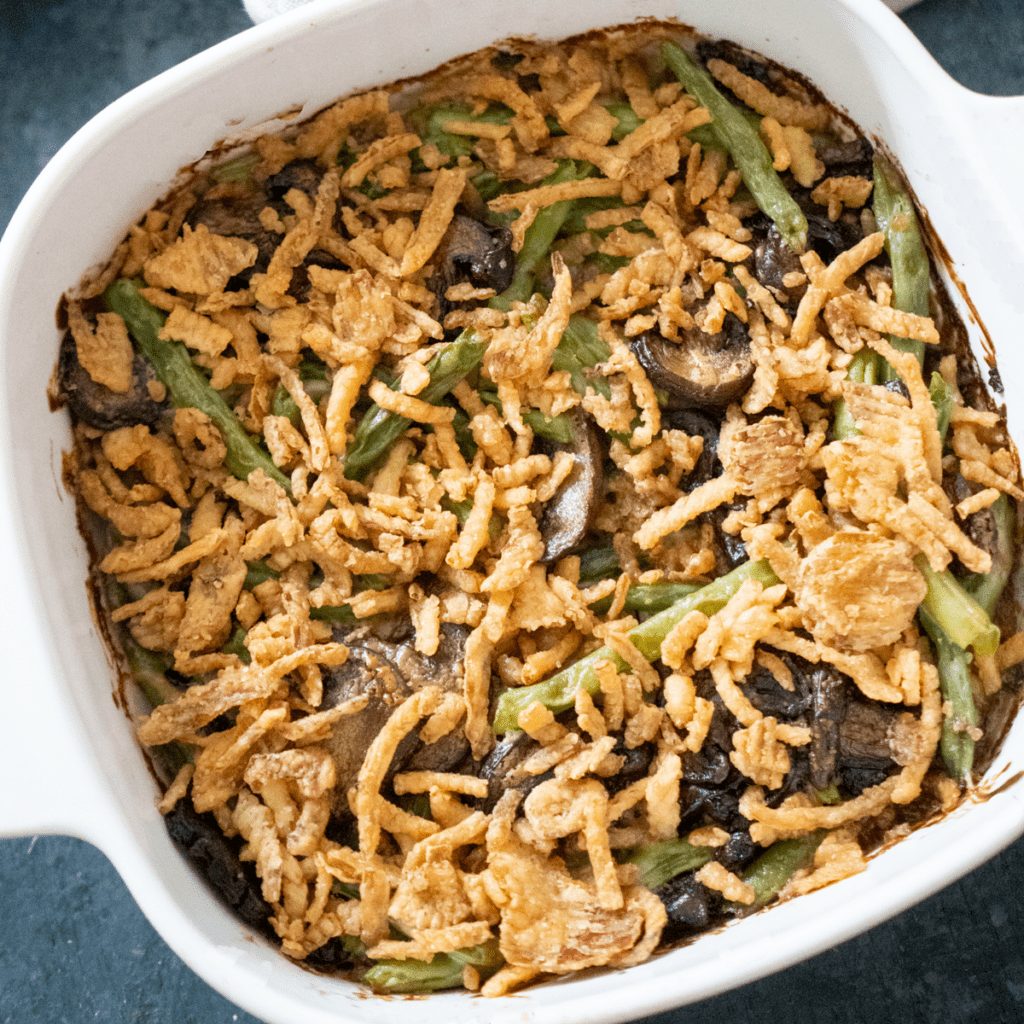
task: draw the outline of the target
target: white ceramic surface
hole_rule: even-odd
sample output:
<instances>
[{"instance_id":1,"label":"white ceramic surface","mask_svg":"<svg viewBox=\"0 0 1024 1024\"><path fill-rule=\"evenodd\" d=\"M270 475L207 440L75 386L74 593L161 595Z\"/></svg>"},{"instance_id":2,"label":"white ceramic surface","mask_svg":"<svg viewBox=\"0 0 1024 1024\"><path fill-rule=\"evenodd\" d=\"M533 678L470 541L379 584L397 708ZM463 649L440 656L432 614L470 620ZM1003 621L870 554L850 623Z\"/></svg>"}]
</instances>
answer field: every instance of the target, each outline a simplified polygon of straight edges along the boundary
<instances>
[{"instance_id":1,"label":"white ceramic surface","mask_svg":"<svg viewBox=\"0 0 1024 1024\"><path fill-rule=\"evenodd\" d=\"M173 949L213 986L250 1012L276 1024L402 1023L430 1019L548 1024L624 1021L707 996L771 972L837 943L918 901L993 855L1024 830L1024 790L1014 784L915 835L871 863L868 872L740 923L639 967L544 986L490 1003L463 993L387 1001L300 969L243 928L207 893L172 847L154 805L155 787L112 693L112 666L92 621L85 589L86 556L61 479L61 453L70 442L67 419L50 413L44 393L59 341L53 317L60 293L111 252L126 230L162 193L177 171L228 134L249 128L298 103L308 115L339 94L428 71L451 57L517 33L550 38L646 16L669 17L751 47L803 72L864 129L897 153L997 349L1014 435L1024 434L1024 357L1018 344L1024 235L1014 176L1024 157L1024 99L972 95L945 75L882 0L739 0L713 7L702 0L590 0L585 4L496 0L314 0L308 6L237 36L136 89L96 117L57 154L25 197L0 245L0 558L6 569L0 623L6 668L0 686L6 728L0 754L0 834L59 832L84 837L107 853L143 910ZM990 790L1024 767L1024 720L1015 726L987 779ZM983 333L971 320L975 343Z\"/></svg>"}]
</instances>

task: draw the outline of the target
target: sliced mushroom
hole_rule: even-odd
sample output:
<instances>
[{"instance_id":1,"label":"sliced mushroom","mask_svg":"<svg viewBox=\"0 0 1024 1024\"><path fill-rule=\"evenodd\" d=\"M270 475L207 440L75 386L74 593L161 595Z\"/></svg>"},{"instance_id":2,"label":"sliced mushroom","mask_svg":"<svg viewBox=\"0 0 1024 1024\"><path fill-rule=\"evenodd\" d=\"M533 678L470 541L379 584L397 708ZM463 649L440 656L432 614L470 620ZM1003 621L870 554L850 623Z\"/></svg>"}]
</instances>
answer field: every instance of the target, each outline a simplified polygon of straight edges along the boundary
<instances>
[{"instance_id":1,"label":"sliced mushroom","mask_svg":"<svg viewBox=\"0 0 1024 1024\"><path fill-rule=\"evenodd\" d=\"M753 705L764 715L771 716L781 721L795 721L803 718L812 705L814 691L817 685L820 666L783 651L779 657L788 670L788 678L779 678L762 663L757 663L744 682L744 690Z\"/></svg>"},{"instance_id":2,"label":"sliced mushroom","mask_svg":"<svg viewBox=\"0 0 1024 1024\"><path fill-rule=\"evenodd\" d=\"M240 862L236 846L227 840L212 813L198 814L193 808L191 797L184 797L164 817L165 826L173 842L179 846L193 866L240 919L272 940L278 941L268 921L274 910L263 898L259 881L251 865L244 865Z\"/></svg>"},{"instance_id":3,"label":"sliced mushroom","mask_svg":"<svg viewBox=\"0 0 1024 1024\"><path fill-rule=\"evenodd\" d=\"M893 757L893 729L900 714L897 707L855 700L850 703L840 728L836 783L848 794L857 795L864 789L881 783L898 767Z\"/></svg>"},{"instance_id":4,"label":"sliced mushroom","mask_svg":"<svg viewBox=\"0 0 1024 1024\"><path fill-rule=\"evenodd\" d=\"M809 751L812 783L816 790L825 790L835 782L837 775L840 727L845 713L848 700L848 678L834 668L824 664L815 667L812 679L812 738Z\"/></svg>"},{"instance_id":5,"label":"sliced mushroom","mask_svg":"<svg viewBox=\"0 0 1024 1024\"><path fill-rule=\"evenodd\" d=\"M884 382L883 387L889 392L900 395L910 401L911 397L910 390L903 380L897 378L892 380Z\"/></svg>"},{"instance_id":6,"label":"sliced mushroom","mask_svg":"<svg viewBox=\"0 0 1024 1024\"><path fill-rule=\"evenodd\" d=\"M816 147L816 155L825 164L829 177L847 176L857 176L869 178L873 177L873 165L874 149L868 138L858 137L854 140L843 142L837 141Z\"/></svg>"},{"instance_id":7,"label":"sliced mushroom","mask_svg":"<svg viewBox=\"0 0 1024 1024\"><path fill-rule=\"evenodd\" d=\"M349 648L349 658L325 677L321 708L328 709L362 694L369 695L368 705L361 711L341 718L334 726L327 744L335 763L336 779L332 811L340 818L349 815L347 793L356 781L367 750L395 710L409 695L427 685L436 685L453 692L462 692L462 668L467 632L466 628L444 624L437 654L428 657L416 652L410 635L399 640L378 636L367 626L357 627L338 636ZM462 730L458 728L431 745L423 745L414 731L400 743L387 777L402 769L446 771L450 769L464 757L468 747Z\"/></svg>"},{"instance_id":8,"label":"sliced mushroom","mask_svg":"<svg viewBox=\"0 0 1024 1024\"><path fill-rule=\"evenodd\" d=\"M524 796L551 774L533 776L519 773L518 769L527 758L540 749L540 744L524 732L512 732L501 737L483 760L473 767L477 776L487 781L489 794L484 799L482 809L489 813L505 791L511 788L518 789Z\"/></svg>"},{"instance_id":9,"label":"sliced mushroom","mask_svg":"<svg viewBox=\"0 0 1024 1024\"><path fill-rule=\"evenodd\" d=\"M802 273L802 266L798 256L784 239L779 231L773 225L768 228L763 240L756 247L754 257L754 275L760 283L769 288L779 297L786 299L790 297L784 281L785 276L792 273Z\"/></svg>"},{"instance_id":10,"label":"sliced mushroom","mask_svg":"<svg viewBox=\"0 0 1024 1024\"><path fill-rule=\"evenodd\" d=\"M896 709L880 703L852 699L847 706L839 730L839 757L848 763L877 768L887 768L893 763L890 733L899 713Z\"/></svg>"},{"instance_id":11,"label":"sliced mushroom","mask_svg":"<svg viewBox=\"0 0 1024 1024\"><path fill-rule=\"evenodd\" d=\"M648 774L657 751L656 743L646 743L631 747L627 745L624 737L620 737L611 751L611 755L622 759L620 766L614 776L604 780L604 784L609 793L613 794L625 788Z\"/></svg>"},{"instance_id":12,"label":"sliced mushroom","mask_svg":"<svg viewBox=\"0 0 1024 1024\"><path fill-rule=\"evenodd\" d=\"M728 786L694 785L682 785L680 789L680 803L683 814L683 828L690 828L707 823L715 824L731 834L749 827L749 823L739 812L740 793L747 783L734 768Z\"/></svg>"},{"instance_id":13,"label":"sliced mushroom","mask_svg":"<svg viewBox=\"0 0 1024 1024\"><path fill-rule=\"evenodd\" d=\"M539 525L545 548L541 561L548 565L567 554L584 540L597 509L603 489L603 464L604 454L599 432L588 415L577 407L573 421L573 441L568 446L549 441L548 448L569 451L574 455L574 464L568 476L545 506L539 520Z\"/></svg>"},{"instance_id":14,"label":"sliced mushroom","mask_svg":"<svg viewBox=\"0 0 1024 1024\"><path fill-rule=\"evenodd\" d=\"M354 966L354 960L346 945L347 936L338 935L328 939L326 943L307 954L302 961L303 967L332 974Z\"/></svg>"},{"instance_id":15,"label":"sliced mushroom","mask_svg":"<svg viewBox=\"0 0 1024 1024\"><path fill-rule=\"evenodd\" d=\"M754 706L765 715L811 725L811 744L791 751L793 767L783 789L791 790L794 774L805 774L808 785L817 790L824 790L837 783L847 792L858 793L865 786L881 782L893 768L891 732L899 713L895 707L858 699L857 689L848 676L827 663L813 663L787 652L776 652L790 672L785 688L763 665L757 665L746 681L745 690ZM783 791L777 790L770 795L775 801Z\"/></svg>"},{"instance_id":16,"label":"sliced mushroom","mask_svg":"<svg viewBox=\"0 0 1024 1024\"><path fill-rule=\"evenodd\" d=\"M761 852L762 848L750 837L749 829L744 828L732 832L724 847L720 848L715 858L729 870L737 873Z\"/></svg>"},{"instance_id":17,"label":"sliced mushroom","mask_svg":"<svg viewBox=\"0 0 1024 1024\"><path fill-rule=\"evenodd\" d=\"M811 682L813 695L809 754L812 786L820 791L838 783L847 793L858 794L864 787L881 782L895 766L892 754L891 732L899 713L895 707L857 699L854 685L845 674L827 664L809 665L807 674Z\"/></svg>"},{"instance_id":18,"label":"sliced mushroom","mask_svg":"<svg viewBox=\"0 0 1024 1024\"><path fill-rule=\"evenodd\" d=\"M310 199L314 199L325 171L315 160L309 159L292 160L280 171L267 179L267 189L271 200L281 201L291 189L296 189L306 194Z\"/></svg>"},{"instance_id":19,"label":"sliced mushroom","mask_svg":"<svg viewBox=\"0 0 1024 1024\"><path fill-rule=\"evenodd\" d=\"M696 327L684 332L680 343L671 342L655 331L644 332L630 342L630 347L654 386L666 391L681 404L710 409L722 409L743 396L753 381L754 367L746 325L732 313L727 313L721 331L714 334L705 334Z\"/></svg>"},{"instance_id":20,"label":"sliced mushroom","mask_svg":"<svg viewBox=\"0 0 1024 1024\"><path fill-rule=\"evenodd\" d=\"M304 192L313 202L324 172L313 160L296 160L268 179L264 185L252 182L236 186L231 193L211 199L203 198L188 211L187 222L192 227L202 223L213 233L229 237L240 237L257 245L258 254L255 264L242 272L229 284L229 288L246 286L253 274L266 272L272 256L284 237L280 232L268 230L259 218L262 211L269 207L283 217L295 213L284 197L293 189ZM314 265L343 270L344 265L324 250L315 248L294 270L288 293L300 301L304 299L309 288L308 267Z\"/></svg>"},{"instance_id":21,"label":"sliced mushroom","mask_svg":"<svg viewBox=\"0 0 1024 1024\"><path fill-rule=\"evenodd\" d=\"M995 515L989 506L968 515L962 524L962 528L973 544L985 551L996 561L999 556L999 533ZM983 486L967 480L958 470L944 473L942 485L947 496L953 504L957 504L981 490Z\"/></svg>"},{"instance_id":22,"label":"sliced mushroom","mask_svg":"<svg viewBox=\"0 0 1024 1024\"><path fill-rule=\"evenodd\" d=\"M507 227L493 228L461 212L457 212L435 253L436 268L430 279L430 284L438 299L441 321L453 309L461 305L446 298L446 292L453 285L468 283L477 288L491 288L497 293L503 292L511 285L516 265L511 232Z\"/></svg>"},{"instance_id":23,"label":"sliced mushroom","mask_svg":"<svg viewBox=\"0 0 1024 1024\"><path fill-rule=\"evenodd\" d=\"M706 66L707 62L713 58L723 60L734 65L743 74L767 85L772 85L778 76L764 60L758 58L735 43L726 39L712 40L699 40L695 46L697 58ZM724 89L719 83L718 89Z\"/></svg>"},{"instance_id":24,"label":"sliced mushroom","mask_svg":"<svg viewBox=\"0 0 1024 1024\"><path fill-rule=\"evenodd\" d=\"M69 331L63 337L59 351L55 382L57 400L68 405L77 419L94 428L107 431L138 424L153 425L169 407L167 401L155 401L149 387L159 383L151 364L137 352L133 360L131 385L127 393L118 393L93 380L78 360L76 344Z\"/></svg>"},{"instance_id":25,"label":"sliced mushroom","mask_svg":"<svg viewBox=\"0 0 1024 1024\"><path fill-rule=\"evenodd\" d=\"M863 238L863 231L859 216L849 211L833 222L829 217L826 208L814 202L807 191L794 190L794 197L802 209L808 222L808 244L826 263L830 263L841 253L852 247Z\"/></svg>"},{"instance_id":26,"label":"sliced mushroom","mask_svg":"<svg viewBox=\"0 0 1024 1024\"><path fill-rule=\"evenodd\" d=\"M671 406L662 411L662 429L682 430L691 437L700 436L703 442L702 451L692 471L680 481L680 488L687 492L721 474L722 467L717 454L721 425L721 416L711 415L696 408L677 408Z\"/></svg>"},{"instance_id":27,"label":"sliced mushroom","mask_svg":"<svg viewBox=\"0 0 1024 1024\"><path fill-rule=\"evenodd\" d=\"M227 237L238 237L257 245L258 253L255 264L238 275L238 283L247 284L253 273L265 273L272 256L283 236L264 227L259 218L260 213L268 204L268 196L264 188L253 185L238 194L209 199L203 198L190 208L186 221L193 229L200 224L205 225L211 233Z\"/></svg>"},{"instance_id":28,"label":"sliced mushroom","mask_svg":"<svg viewBox=\"0 0 1024 1024\"><path fill-rule=\"evenodd\" d=\"M806 282L787 288L783 282L786 275L792 273L803 274L803 268L798 256L791 248L768 217L762 213L757 213L743 222L757 240L753 260L753 273L757 280L770 289L782 303L792 305L799 301L806 289ZM836 222L830 220L824 207L812 201L808 190L792 188L791 193L805 214L808 226L808 244L826 263L830 263L842 252L856 244L864 236L859 216L847 210Z\"/></svg>"},{"instance_id":29,"label":"sliced mushroom","mask_svg":"<svg viewBox=\"0 0 1024 1024\"><path fill-rule=\"evenodd\" d=\"M723 786L728 782L732 769L727 752L713 743L708 743L696 752L685 751L682 756L682 779L684 783L700 786Z\"/></svg>"},{"instance_id":30,"label":"sliced mushroom","mask_svg":"<svg viewBox=\"0 0 1024 1024\"><path fill-rule=\"evenodd\" d=\"M720 893L707 887L697 880L693 871L688 871L672 879L653 890L665 907L668 920L665 927L664 938L673 940L707 929L714 916L721 912L722 898Z\"/></svg>"}]
</instances>

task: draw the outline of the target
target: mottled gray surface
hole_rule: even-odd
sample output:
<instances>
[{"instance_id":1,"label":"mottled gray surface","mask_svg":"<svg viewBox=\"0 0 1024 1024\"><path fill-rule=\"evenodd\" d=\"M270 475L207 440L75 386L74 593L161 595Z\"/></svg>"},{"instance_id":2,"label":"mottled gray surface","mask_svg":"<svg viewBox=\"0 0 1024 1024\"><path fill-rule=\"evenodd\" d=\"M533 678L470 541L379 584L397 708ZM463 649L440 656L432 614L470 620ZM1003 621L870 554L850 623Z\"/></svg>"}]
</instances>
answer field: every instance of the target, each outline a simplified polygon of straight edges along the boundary
<instances>
[{"instance_id":1,"label":"mottled gray surface","mask_svg":"<svg viewBox=\"0 0 1024 1024\"><path fill-rule=\"evenodd\" d=\"M970 876L886 924L784 972L699 1004L646 1019L646 1024L758 1024L778 1021L892 1024L994 1024L1024 1020L1024 841L1020 841ZM156 935L103 855L85 843L62 836L0 840L0 1024L257 1024L199 980ZM151 76L249 25L239 0L0 0L0 229L37 172L76 129L110 101ZM927 0L906 13L905 21L953 76L971 89L1001 95L1024 94L1024 2L1020 0Z\"/></svg>"}]
</instances>

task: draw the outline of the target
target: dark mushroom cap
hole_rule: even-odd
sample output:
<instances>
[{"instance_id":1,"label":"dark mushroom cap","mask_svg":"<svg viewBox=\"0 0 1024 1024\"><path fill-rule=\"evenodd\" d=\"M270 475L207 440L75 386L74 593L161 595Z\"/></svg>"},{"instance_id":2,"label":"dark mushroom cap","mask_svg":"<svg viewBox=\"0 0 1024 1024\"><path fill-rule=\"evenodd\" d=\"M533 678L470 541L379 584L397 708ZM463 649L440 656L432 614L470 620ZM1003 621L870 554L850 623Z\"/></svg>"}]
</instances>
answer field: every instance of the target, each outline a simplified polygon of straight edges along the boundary
<instances>
[{"instance_id":1,"label":"dark mushroom cap","mask_svg":"<svg viewBox=\"0 0 1024 1024\"><path fill-rule=\"evenodd\" d=\"M267 179L267 189L272 200L283 200L288 191L294 188L307 194L310 198L314 200L325 171L314 159L297 159L289 162L281 170Z\"/></svg>"},{"instance_id":2,"label":"dark mushroom cap","mask_svg":"<svg viewBox=\"0 0 1024 1024\"><path fill-rule=\"evenodd\" d=\"M193 807L191 796L179 800L163 819L171 839L183 852L191 864L240 919L254 928L272 941L279 941L269 923L273 908L263 899L260 883L251 864L242 865L238 855L238 844L227 840L212 813L198 814Z\"/></svg>"},{"instance_id":3,"label":"dark mushroom cap","mask_svg":"<svg viewBox=\"0 0 1024 1024\"><path fill-rule=\"evenodd\" d=\"M961 528L973 543L991 556L995 565L999 555L1000 538L995 515L989 506L968 515L962 524ZM983 485L967 480L958 469L954 472L944 472L942 486L952 504L957 504L981 490Z\"/></svg>"},{"instance_id":4,"label":"dark mushroom cap","mask_svg":"<svg viewBox=\"0 0 1024 1024\"><path fill-rule=\"evenodd\" d=\"M803 293L803 286L786 290L781 279L790 272L802 272L802 265L799 258L766 215L759 212L744 220L744 226L748 228L756 239L753 272L758 281L778 294L783 301L797 301ZM808 245L828 264L841 254L862 239L863 231L859 217L847 210L836 222L829 219L826 209L812 200L808 190L794 187L789 190L805 215L808 225ZM842 144L835 144L840 154L847 151L839 148ZM840 167L833 175L843 173Z\"/></svg>"},{"instance_id":5,"label":"dark mushroom cap","mask_svg":"<svg viewBox=\"0 0 1024 1024\"><path fill-rule=\"evenodd\" d=\"M185 221L194 228L200 224L206 226L211 233L227 237L238 237L257 245L258 254L254 265L241 272L236 283L247 284L253 273L265 272L272 256L283 236L265 228L259 219L259 214L268 204L268 195L262 187L252 186L243 193L215 198L202 198L191 207Z\"/></svg>"},{"instance_id":6,"label":"dark mushroom cap","mask_svg":"<svg viewBox=\"0 0 1024 1024\"><path fill-rule=\"evenodd\" d=\"M455 284L469 283L478 288L493 288L496 293L501 293L511 285L516 265L511 232L507 227L493 228L462 212L456 212L446 233L439 244L435 253L436 268L430 279L430 285L438 298L441 319L457 305L444 297L447 289Z\"/></svg>"},{"instance_id":7,"label":"dark mushroom cap","mask_svg":"<svg viewBox=\"0 0 1024 1024\"><path fill-rule=\"evenodd\" d=\"M552 449L571 451L574 456L573 467L566 479L545 506L539 521L541 536L545 544L545 550L541 562L549 564L566 555L584 539L597 509L603 489L603 465L604 453L598 430L588 415L577 407L573 424L574 440L568 445L549 443Z\"/></svg>"},{"instance_id":8,"label":"dark mushroom cap","mask_svg":"<svg viewBox=\"0 0 1024 1024\"><path fill-rule=\"evenodd\" d=\"M294 212L284 198L293 188L314 199L324 171L313 161L297 160L290 163L279 173L270 177L265 186L251 182L237 188L234 193L200 200L190 208L186 221L190 226L205 225L213 234L242 238L256 245L258 253L255 263L238 274L228 285L229 289L246 287L254 274L265 273L275 252L285 236L265 228L260 219L261 212L268 206L283 217ZM343 269L345 265L322 249L314 248L293 270L288 294L303 302L309 290L308 268L314 265L332 269Z\"/></svg>"},{"instance_id":9,"label":"dark mushroom cap","mask_svg":"<svg viewBox=\"0 0 1024 1024\"><path fill-rule=\"evenodd\" d=\"M134 355L131 386L126 393L118 393L93 380L78 360L76 343L68 331L61 341L56 371L57 399L68 405L76 418L89 426L105 431L138 424L153 425L169 407L167 401L157 402L151 397L148 384L157 382L157 377L150 363L138 353Z\"/></svg>"},{"instance_id":10,"label":"dark mushroom cap","mask_svg":"<svg viewBox=\"0 0 1024 1024\"><path fill-rule=\"evenodd\" d=\"M721 911L722 897L720 893L705 886L696 879L694 872L688 870L653 890L665 908L667 919L664 937L674 940L708 928L712 920Z\"/></svg>"},{"instance_id":11,"label":"dark mushroom cap","mask_svg":"<svg viewBox=\"0 0 1024 1024\"><path fill-rule=\"evenodd\" d=\"M538 775L521 774L517 771L525 760L540 749L540 744L524 732L516 731L499 738L489 753L472 769L472 773L487 782L488 792L482 803L482 809L489 813L508 788L516 788L525 796L542 781L553 776L551 772Z\"/></svg>"},{"instance_id":12,"label":"dark mushroom cap","mask_svg":"<svg viewBox=\"0 0 1024 1024\"><path fill-rule=\"evenodd\" d=\"M789 273L802 272L802 266L798 256L775 227L771 226L767 231L763 240L755 247L754 262L754 274L760 283L776 292L785 292L784 277Z\"/></svg>"},{"instance_id":13,"label":"dark mushroom cap","mask_svg":"<svg viewBox=\"0 0 1024 1024\"><path fill-rule=\"evenodd\" d=\"M347 792L356 782L368 748L399 704L412 693L427 685L438 685L447 690L461 692L461 669L468 632L464 627L443 624L439 648L433 656L425 656L416 651L411 634L401 639L377 636L368 625L342 631L339 636L350 650L345 663L325 673L321 710L327 710L351 698L366 694L370 700L362 711L342 717L334 725L326 744L335 762L336 780L332 812L341 819L348 815ZM403 769L448 771L463 758L469 748L462 730L456 729L433 745L423 745L415 732L405 737L396 751L388 775Z\"/></svg>"},{"instance_id":14,"label":"dark mushroom cap","mask_svg":"<svg viewBox=\"0 0 1024 1024\"><path fill-rule=\"evenodd\" d=\"M727 313L720 333L706 334L696 328L684 332L679 343L670 342L656 331L645 332L630 341L630 347L653 385L665 391L682 404L703 408L722 409L743 396L752 384L755 367L751 356L748 331L745 324L732 313Z\"/></svg>"},{"instance_id":15,"label":"dark mushroom cap","mask_svg":"<svg viewBox=\"0 0 1024 1024\"><path fill-rule=\"evenodd\" d=\"M830 177L847 176L873 177L873 166L874 148L867 138L859 136L851 141L835 141L816 148L817 157L825 164Z\"/></svg>"},{"instance_id":16,"label":"dark mushroom cap","mask_svg":"<svg viewBox=\"0 0 1024 1024\"><path fill-rule=\"evenodd\" d=\"M730 40L722 39L715 40L703 39L698 41L695 48L698 59L706 66L707 62L713 58L723 60L736 66L743 74L767 85L773 85L777 75L769 64ZM719 90L725 91L720 84Z\"/></svg>"}]
</instances>

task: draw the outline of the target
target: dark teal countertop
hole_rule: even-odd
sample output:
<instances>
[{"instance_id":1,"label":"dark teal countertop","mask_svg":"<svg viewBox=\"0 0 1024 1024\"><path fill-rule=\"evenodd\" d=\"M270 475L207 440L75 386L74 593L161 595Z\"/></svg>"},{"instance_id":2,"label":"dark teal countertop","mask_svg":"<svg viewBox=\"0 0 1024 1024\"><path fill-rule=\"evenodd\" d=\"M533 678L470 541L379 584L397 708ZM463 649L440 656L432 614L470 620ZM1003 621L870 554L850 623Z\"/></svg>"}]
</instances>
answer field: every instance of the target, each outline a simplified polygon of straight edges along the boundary
<instances>
[{"instance_id":1,"label":"dark teal countertop","mask_svg":"<svg viewBox=\"0 0 1024 1024\"><path fill-rule=\"evenodd\" d=\"M883 925L783 972L704 1002L646 1019L644 1024L811 1024L963 1024L1024 1021L1024 839L969 876ZM106 858L89 844L62 836L0 840L0 1024L257 1024L256 1020L218 995L177 958L149 925ZM0 0L0 231L33 179L66 139L100 109L132 87L251 24L238 0ZM1024 0L926 0L904 14L904 20L954 78L976 91L1002 95L1024 94Z\"/></svg>"}]
</instances>

